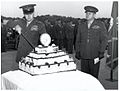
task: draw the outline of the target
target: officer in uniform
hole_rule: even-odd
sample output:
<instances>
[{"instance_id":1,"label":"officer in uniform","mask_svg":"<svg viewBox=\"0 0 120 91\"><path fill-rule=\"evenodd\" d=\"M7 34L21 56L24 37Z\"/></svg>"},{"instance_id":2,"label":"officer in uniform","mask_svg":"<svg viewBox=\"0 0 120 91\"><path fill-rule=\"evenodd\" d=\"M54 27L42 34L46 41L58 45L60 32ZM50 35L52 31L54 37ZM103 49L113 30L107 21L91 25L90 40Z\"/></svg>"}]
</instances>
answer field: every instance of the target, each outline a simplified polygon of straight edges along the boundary
<instances>
[{"instance_id":1,"label":"officer in uniform","mask_svg":"<svg viewBox=\"0 0 120 91\"><path fill-rule=\"evenodd\" d=\"M63 49L64 45L63 41L65 36L64 29L62 23L60 19L59 20L58 18L57 23L54 27L54 38L56 42L56 45L58 45L60 49Z\"/></svg>"},{"instance_id":2,"label":"officer in uniform","mask_svg":"<svg viewBox=\"0 0 120 91\"><path fill-rule=\"evenodd\" d=\"M64 27L65 35L66 39L65 44L66 42L66 51L70 54L74 53L73 52L73 48L74 36L74 27L72 25L72 21L68 20L66 25Z\"/></svg>"},{"instance_id":3,"label":"officer in uniform","mask_svg":"<svg viewBox=\"0 0 120 91\"><path fill-rule=\"evenodd\" d=\"M85 10L87 22L86 20L85 22L80 24L78 27L78 31L76 41L76 58L80 60L81 60L81 71L85 72L94 76L94 77L98 78L100 62L99 59L100 61L103 57L104 59L104 53L106 48L107 42L107 31L104 25L101 21L96 20L95 17L96 12L98 12L98 9L95 7L91 6L87 6L84 8Z\"/></svg>"},{"instance_id":4,"label":"officer in uniform","mask_svg":"<svg viewBox=\"0 0 120 91\"><path fill-rule=\"evenodd\" d=\"M40 36L41 34L46 32L45 25L41 22L35 19L34 16L34 6L36 6L36 4L28 4L30 5L26 5L19 7L23 10L24 18L19 20L15 22L15 27L14 27L17 32L18 30L19 35L20 33L20 38L18 48L16 59L17 64L21 59L22 58L28 55L33 49L33 47L35 47L40 43L39 38L40 40Z\"/></svg>"},{"instance_id":5,"label":"officer in uniform","mask_svg":"<svg viewBox=\"0 0 120 91\"><path fill-rule=\"evenodd\" d=\"M44 24L45 23L46 32L51 36L52 40L53 38L53 33L51 24L49 20L45 20Z\"/></svg>"}]
</instances>

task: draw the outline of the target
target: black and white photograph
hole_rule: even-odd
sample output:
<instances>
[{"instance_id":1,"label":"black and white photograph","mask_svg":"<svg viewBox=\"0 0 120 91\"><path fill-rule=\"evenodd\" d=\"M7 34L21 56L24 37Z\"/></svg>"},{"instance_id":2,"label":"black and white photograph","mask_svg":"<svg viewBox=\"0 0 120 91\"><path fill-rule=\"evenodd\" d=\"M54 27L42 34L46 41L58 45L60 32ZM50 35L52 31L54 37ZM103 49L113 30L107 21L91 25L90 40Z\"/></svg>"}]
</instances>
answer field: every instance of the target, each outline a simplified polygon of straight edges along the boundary
<instances>
[{"instance_id":1,"label":"black and white photograph","mask_svg":"<svg viewBox=\"0 0 120 91\"><path fill-rule=\"evenodd\" d=\"M111 1L107 0L103 1L86 1L82 0L72 1L57 1L25 0L1 0L1 90L12 90L43 91L92 91L119 90L118 70L118 5L119 1Z\"/></svg>"}]
</instances>

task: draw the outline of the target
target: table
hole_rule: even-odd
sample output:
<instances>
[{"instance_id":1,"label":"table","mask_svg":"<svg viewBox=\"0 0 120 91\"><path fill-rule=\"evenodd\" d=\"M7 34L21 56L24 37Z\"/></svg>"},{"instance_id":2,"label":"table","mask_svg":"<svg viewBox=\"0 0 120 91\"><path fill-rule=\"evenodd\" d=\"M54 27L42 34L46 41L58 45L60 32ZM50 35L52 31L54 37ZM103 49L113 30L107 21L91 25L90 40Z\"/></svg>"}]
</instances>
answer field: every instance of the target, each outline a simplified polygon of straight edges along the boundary
<instances>
[{"instance_id":1,"label":"table","mask_svg":"<svg viewBox=\"0 0 120 91\"><path fill-rule=\"evenodd\" d=\"M37 91L35 90L48 91L66 91L67 88L67 91L103 91L105 90L101 84L97 79L90 75L77 70L77 71L64 72L58 73L49 74L43 75L31 76L31 75L20 70L15 70L17 71L10 71L6 73L2 74L2 79L1 77L2 85L2 90L15 90L19 89L26 90L32 90Z\"/></svg>"}]
</instances>

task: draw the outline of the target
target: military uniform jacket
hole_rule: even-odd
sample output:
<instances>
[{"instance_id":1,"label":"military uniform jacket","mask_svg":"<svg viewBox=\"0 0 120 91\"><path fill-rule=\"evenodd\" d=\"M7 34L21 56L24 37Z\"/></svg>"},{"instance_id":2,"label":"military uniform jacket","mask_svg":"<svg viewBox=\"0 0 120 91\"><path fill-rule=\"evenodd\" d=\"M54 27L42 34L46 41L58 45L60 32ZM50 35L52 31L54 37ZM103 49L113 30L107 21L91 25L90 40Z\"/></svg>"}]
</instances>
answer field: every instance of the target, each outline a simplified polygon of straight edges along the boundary
<instances>
[{"instance_id":1,"label":"military uniform jacket","mask_svg":"<svg viewBox=\"0 0 120 91\"><path fill-rule=\"evenodd\" d=\"M53 32L52 27L49 23L49 25L45 25L46 31L50 36L52 39L53 37Z\"/></svg>"},{"instance_id":2,"label":"military uniform jacket","mask_svg":"<svg viewBox=\"0 0 120 91\"><path fill-rule=\"evenodd\" d=\"M27 23L25 20L19 20L18 23L21 27L23 29L21 31L22 33L33 46L36 47L38 45L40 38L40 36L41 34L46 32L45 26L42 22L38 21L35 19L27 26L26 27ZM16 61L19 62L20 61L22 57L26 57L33 49L30 45L23 37L24 36L20 36L20 41L19 42L17 56Z\"/></svg>"},{"instance_id":3,"label":"military uniform jacket","mask_svg":"<svg viewBox=\"0 0 120 91\"><path fill-rule=\"evenodd\" d=\"M54 28L54 38L57 39L64 39L65 35L63 26L61 26L55 25Z\"/></svg>"},{"instance_id":4,"label":"military uniform jacket","mask_svg":"<svg viewBox=\"0 0 120 91\"><path fill-rule=\"evenodd\" d=\"M74 39L74 27L67 24L65 26L65 35L67 39Z\"/></svg>"},{"instance_id":5,"label":"military uniform jacket","mask_svg":"<svg viewBox=\"0 0 120 91\"><path fill-rule=\"evenodd\" d=\"M88 30L88 26L87 22L85 22L79 25L78 27L78 31L76 41L76 53L79 53L79 57L83 59L93 59L97 57L100 57L98 56L102 53L104 53L107 43L107 31L103 23L97 20L94 20L89 29Z\"/></svg>"}]
</instances>

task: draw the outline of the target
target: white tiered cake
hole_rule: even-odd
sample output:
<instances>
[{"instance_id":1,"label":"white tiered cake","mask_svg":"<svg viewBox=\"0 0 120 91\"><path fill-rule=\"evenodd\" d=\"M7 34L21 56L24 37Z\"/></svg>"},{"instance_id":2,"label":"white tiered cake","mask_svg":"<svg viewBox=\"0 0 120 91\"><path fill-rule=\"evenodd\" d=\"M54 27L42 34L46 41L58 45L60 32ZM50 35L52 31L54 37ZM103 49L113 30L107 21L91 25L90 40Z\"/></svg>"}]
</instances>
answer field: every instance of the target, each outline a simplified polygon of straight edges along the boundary
<instances>
[{"instance_id":1,"label":"white tiered cake","mask_svg":"<svg viewBox=\"0 0 120 91\"><path fill-rule=\"evenodd\" d=\"M52 46L47 46L45 47L41 45L40 45L37 47L35 49L36 52L33 51L19 62L19 68L24 71L33 75L40 74L44 74L58 72L71 70L75 70L76 68L76 66L72 57L71 57L65 52L61 50L59 50L59 48L54 44L50 45Z\"/></svg>"}]
</instances>

